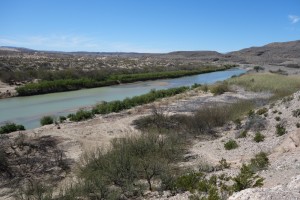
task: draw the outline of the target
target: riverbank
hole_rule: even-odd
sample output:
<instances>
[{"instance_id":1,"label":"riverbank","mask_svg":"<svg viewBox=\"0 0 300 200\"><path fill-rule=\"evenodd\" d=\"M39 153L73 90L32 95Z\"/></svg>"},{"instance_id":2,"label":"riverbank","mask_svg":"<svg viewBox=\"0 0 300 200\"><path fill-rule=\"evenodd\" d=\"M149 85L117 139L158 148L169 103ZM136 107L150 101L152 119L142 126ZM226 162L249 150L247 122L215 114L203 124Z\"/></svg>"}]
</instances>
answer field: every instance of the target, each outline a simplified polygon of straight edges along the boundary
<instances>
[{"instance_id":1,"label":"riverbank","mask_svg":"<svg viewBox=\"0 0 300 200\"><path fill-rule=\"evenodd\" d=\"M228 66L214 67L210 66L208 67L203 67L197 70L181 70L175 71L153 72L147 73L127 74L123 74L111 75L107 77L100 81L92 78L87 77L83 78L75 79L60 79L48 81L49 80L42 80L36 83L29 83L19 87L15 88L17 92L18 96L29 96L34 95L51 93L69 91L77 90L85 88L94 88L99 87L116 85L124 83L131 83L139 81L145 81L162 79L177 78L181 77L207 73L228 70L234 66Z\"/></svg>"},{"instance_id":2,"label":"riverbank","mask_svg":"<svg viewBox=\"0 0 300 200\"><path fill-rule=\"evenodd\" d=\"M17 94L16 89L15 91L16 86L12 86L7 84L0 81L0 99L13 97L17 96Z\"/></svg>"},{"instance_id":3,"label":"riverbank","mask_svg":"<svg viewBox=\"0 0 300 200\"><path fill-rule=\"evenodd\" d=\"M225 125L214 129L217 137L212 139L204 139L200 137L193 138L184 154L184 161L176 164L182 169L202 170L208 176L225 174L229 176L234 176L238 174L242 163L249 163L252 158L260 152L266 152L269 160L268 167L256 173L265 179L263 188L248 189L233 195L230 199L237 199L246 194L245 198L258 197L255 199L264 199L277 188L282 188L276 193L281 197L288 193L287 199L299 198L299 188L293 179L298 173L300 164L298 160L299 154L300 136L297 124L298 120L297 110L300 106L299 91L287 98L281 99L266 105L270 96L269 92L256 92L246 91L240 87L232 87L230 91L220 95L216 95L196 89L169 98L165 98L150 104L140 106L117 113L113 113L105 115L96 115L95 118L80 122L68 122L57 125L50 125L22 132L28 137L25 142L38 140L40 138L56 138L58 142L58 147L63 153L62 161L68 161L71 171L67 173L59 173L60 166L53 170L46 170L39 180L46 180L47 176L54 175L61 178L55 183L65 187L70 179L74 181L76 163L80 163L84 157L84 152L90 152L99 147L103 152L110 148L111 139L141 135L140 131L132 123L139 118L157 113L167 116L172 116L180 114L190 115L197 110L204 107L235 103L240 100L254 100L263 107L252 110L252 114L240 116L240 121L226 123ZM143 199L187 199L191 193L173 193L166 191L162 195L157 192L146 191L142 194ZM223 145L230 140L235 140L239 146L235 149L226 150ZM219 162L223 157L230 166L218 171ZM277 135L277 126L280 122L285 127L285 134ZM253 84L258 84L270 74L262 74L262 78L249 76L254 79ZM253 139L258 132L264 136L264 141L257 142ZM18 133L12 133L7 136L14 141L19 137ZM23 150L17 149L8 151L13 152L17 151L21 155L26 155ZM288 78L284 76L276 76L276 80L282 82L279 78ZM266 86L276 90L277 85L273 88L273 84L261 86ZM247 129L246 135L240 136ZM159 112L153 112L154 107ZM247 78L241 77L248 83Z\"/></svg>"}]
</instances>

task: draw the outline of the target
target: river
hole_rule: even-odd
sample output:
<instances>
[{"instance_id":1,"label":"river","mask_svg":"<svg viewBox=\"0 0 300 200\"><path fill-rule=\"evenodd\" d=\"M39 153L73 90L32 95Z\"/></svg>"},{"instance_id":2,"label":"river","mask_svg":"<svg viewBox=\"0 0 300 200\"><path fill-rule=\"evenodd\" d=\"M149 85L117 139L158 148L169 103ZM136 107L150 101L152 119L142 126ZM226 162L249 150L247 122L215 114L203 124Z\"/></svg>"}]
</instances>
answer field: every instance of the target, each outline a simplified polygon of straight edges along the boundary
<instances>
[{"instance_id":1,"label":"river","mask_svg":"<svg viewBox=\"0 0 300 200\"><path fill-rule=\"evenodd\" d=\"M4 99L0 99L0 126L8 122L12 122L24 125L28 129L36 128L40 126L39 121L42 116L49 115L55 116L66 115L74 112L80 108L91 106L102 101L121 100L130 97L147 93L152 89L164 89L183 86L190 86L195 83L204 84L210 84L227 79L234 75L239 75L245 73L246 71L242 69L231 69L229 70L216 72L171 79L164 79L152 81L137 82L133 83L89 89L84 89L75 91L55 93L23 97L17 97Z\"/></svg>"}]
</instances>

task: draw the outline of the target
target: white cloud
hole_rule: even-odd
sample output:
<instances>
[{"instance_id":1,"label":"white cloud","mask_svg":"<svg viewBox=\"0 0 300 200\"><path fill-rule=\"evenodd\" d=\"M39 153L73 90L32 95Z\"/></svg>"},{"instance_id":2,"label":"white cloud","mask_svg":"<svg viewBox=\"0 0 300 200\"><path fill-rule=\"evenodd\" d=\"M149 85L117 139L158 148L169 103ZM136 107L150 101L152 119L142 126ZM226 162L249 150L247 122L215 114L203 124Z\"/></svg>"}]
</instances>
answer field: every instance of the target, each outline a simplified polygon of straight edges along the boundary
<instances>
[{"instance_id":1,"label":"white cloud","mask_svg":"<svg viewBox=\"0 0 300 200\"><path fill-rule=\"evenodd\" d=\"M300 21L300 17L295 15L289 15L288 17L292 24L294 24Z\"/></svg>"}]
</instances>

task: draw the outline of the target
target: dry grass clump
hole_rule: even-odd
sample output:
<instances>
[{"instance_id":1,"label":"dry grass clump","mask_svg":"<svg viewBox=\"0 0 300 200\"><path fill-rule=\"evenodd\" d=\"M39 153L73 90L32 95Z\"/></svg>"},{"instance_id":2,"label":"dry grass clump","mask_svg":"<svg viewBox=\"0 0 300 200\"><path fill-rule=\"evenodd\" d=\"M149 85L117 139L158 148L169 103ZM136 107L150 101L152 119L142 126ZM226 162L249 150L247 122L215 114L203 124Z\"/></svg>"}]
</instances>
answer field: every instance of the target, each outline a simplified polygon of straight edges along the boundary
<instances>
[{"instance_id":1,"label":"dry grass clump","mask_svg":"<svg viewBox=\"0 0 300 200\"><path fill-rule=\"evenodd\" d=\"M262 74L248 74L230 79L228 82L231 85L238 85L244 87L248 90L256 92L269 92L273 93L275 98L282 98L282 97L290 95L300 89L300 77L298 76L285 76L276 74L264 73Z\"/></svg>"}]
</instances>

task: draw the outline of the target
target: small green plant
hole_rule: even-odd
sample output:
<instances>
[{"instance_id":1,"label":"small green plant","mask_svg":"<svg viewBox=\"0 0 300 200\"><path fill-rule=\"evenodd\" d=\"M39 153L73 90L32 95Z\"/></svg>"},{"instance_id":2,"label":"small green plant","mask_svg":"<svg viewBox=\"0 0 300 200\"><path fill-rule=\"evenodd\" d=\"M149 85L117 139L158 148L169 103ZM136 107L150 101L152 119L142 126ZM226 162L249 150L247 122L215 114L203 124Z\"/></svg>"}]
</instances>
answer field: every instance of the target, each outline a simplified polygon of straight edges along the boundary
<instances>
[{"instance_id":1,"label":"small green plant","mask_svg":"<svg viewBox=\"0 0 300 200\"><path fill-rule=\"evenodd\" d=\"M261 187L263 184L263 178L255 174L255 173L250 165L243 164L240 170L240 172L237 176L233 178L234 183L233 186L233 190L236 192L249 188L257 187Z\"/></svg>"},{"instance_id":2,"label":"small green plant","mask_svg":"<svg viewBox=\"0 0 300 200\"><path fill-rule=\"evenodd\" d=\"M265 108L262 108L258 110L257 110L256 114L261 115L262 115L268 112L268 109L264 107Z\"/></svg>"},{"instance_id":3,"label":"small green plant","mask_svg":"<svg viewBox=\"0 0 300 200\"><path fill-rule=\"evenodd\" d=\"M221 170L230 168L230 165L232 165L225 160L227 159L222 158L219 162L219 163Z\"/></svg>"},{"instance_id":4,"label":"small green plant","mask_svg":"<svg viewBox=\"0 0 300 200\"><path fill-rule=\"evenodd\" d=\"M248 115L249 117L253 117L255 114L254 110L249 110Z\"/></svg>"},{"instance_id":5,"label":"small green plant","mask_svg":"<svg viewBox=\"0 0 300 200\"><path fill-rule=\"evenodd\" d=\"M241 120L238 118L233 121L235 125L237 130L241 129Z\"/></svg>"},{"instance_id":6,"label":"small green plant","mask_svg":"<svg viewBox=\"0 0 300 200\"><path fill-rule=\"evenodd\" d=\"M258 143L264 141L265 137L264 135L259 132L258 131L255 135L253 140Z\"/></svg>"},{"instance_id":7,"label":"small green plant","mask_svg":"<svg viewBox=\"0 0 300 200\"><path fill-rule=\"evenodd\" d=\"M276 121L280 121L282 119L278 116L276 116L275 119Z\"/></svg>"},{"instance_id":8,"label":"small green plant","mask_svg":"<svg viewBox=\"0 0 300 200\"><path fill-rule=\"evenodd\" d=\"M81 109L74 114L70 116L70 120L73 121L81 121L93 118L94 117L94 113L90 111L86 111L82 109Z\"/></svg>"},{"instance_id":9,"label":"small green plant","mask_svg":"<svg viewBox=\"0 0 300 200\"><path fill-rule=\"evenodd\" d=\"M283 113L280 111L277 113L280 115Z\"/></svg>"},{"instance_id":10,"label":"small green plant","mask_svg":"<svg viewBox=\"0 0 300 200\"><path fill-rule=\"evenodd\" d=\"M248 131L244 130L238 135L238 138L246 138L247 136L247 132Z\"/></svg>"},{"instance_id":11,"label":"small green plant","mask_svg":"<svg viewBox=\"0 0 300 200\"><path fill-rule=\"evenodd\" d=\"M64 116L60 116L59 119L60 123L63 123L67 118Z\"/></svg>"},{"instance_id":12,"label":"small green plant","mask_svg":"<svg viewBox=\"0 0 300 200\"><path fill-rule=\"evenodd\" d=\"M263 72L264 68L260 66L254 66L255 67L253 69L257 72L259 72L261 69Z\"/></svg>"},{"instance_id":13,"label":"small green plant","mask_svg":"<svg viewBox=\"0 0 300 200\"><path fill-rule=\"evenodd\" d=\"M175 183L175 185L176 189L184 191L193 191L197 189L199 181L204 178L204 174L200 172L193 172L186 174L179 177L178 177Z\"/></svg>"},{"instance_id":14,"label":"small green plant","mask_svg":"<svg viewBox=\"0 0 300 200\"><path fill-rule=\"evenodd\" d=\"M294 98L292 95L291 96L285 97L282 99L282 102L285 103L293 100Z\"/></svg>"},{"instance_id":15,"label":"small green plant","mask_svg":"<svg viewBox=\"0 0 300 200\"><path fill-rule=\"evenodd\" d=\"M268 113L264 113L264 117L268 117Z\"/></svg>"},{"instance_id":16,"label":"small green plant","mask_svg":"<svg viewBox=\"0 0 300 200\"><path fill-rule=\"evenodd\" d=\"M277 124L276 127L276 134L277 136L281 136L285 134L286 132L286 130L283 124L279 123L281 124Z\"/></svg>"},{"instance_id":17,"label":"small green plant","mask_svg":"<svg viewBox=\"0 0 300 200\"><path fill-rule=\"evenodd\" d=\"M213 93L215 95L220 95L228 91L229 91L229 87L227 83L226 82L222 82L222 83L217 84L211 87L213 88L210 89L211 93Z\"/></svg>"},{"instance_id":18,"label":"small green plant","mask_svg":"<svg viewBox=\"0 0 300 200\"><path fill-rule=\"evenodd\" d=\"M51 116L45 116L40 119L40 123L42 126L52 124L54 123L54 118Z\"/></svg>"},{"instance_id":19,"label":"small green plant","mask_svg":"<svg viewBox=\"0 0 300 200\"><path fill-rule=\"evenodd\" d=\"M279 111L277 110L273 110L272 113L275 114Z\"/></svg>"},{"instance_id":20,"label":"small green plant","mask_svg":"<svg viewBox=\"0 0 300 200\"><path fill-rule=\"evenodd\" d=\"M25 130L25 127L22 125L18 125L14 123L6 123L6 124L0 127L0 134L7 134L12 132L17 131Z\"/></svg>"},{"instance_id":21,"label":"small green plant","mask_svg":"<svg viewBox=\"0 0 300 200\"><path fill-rule=\"evenodd\" d=\"M191 89L193 89L203 86L201 84L195 83L191 86Z\"/></svg>"},{"instance_id":22,"label":"small green plant","mask_svg":"<svg viewBox=\"0 0 300 200\"><path fill-rule=\"evenodd\" d=\"M232 139L229 140L229 141L224 144L224 148L227 150L230 150L238 148L238 145L236 141Z\"/></svg>"},{"instance_id":23,"label":"small green plant","mask_svg":"<svg viewBox=\"0 0 300 200\"><path fill-rule=\"evenodd\" d=\"M251 168L255 171L258 171L263 170L267 168L269 164L269 160L267 156L267 153L263 152L261 152L257 154L256 153L255 157L250 160L250 164Z\"/></svg>"},{"instance_id":24,"label":"small green plant","mask_svg":"<svg viewBox=\"0 0 300 200\"><path fill-rule=\"evenodd\" d=\"M299 117L300 115L300 109L295 109L297 110L292 111L293 116L295 117Z\"/></svg>"}]
</instances>

